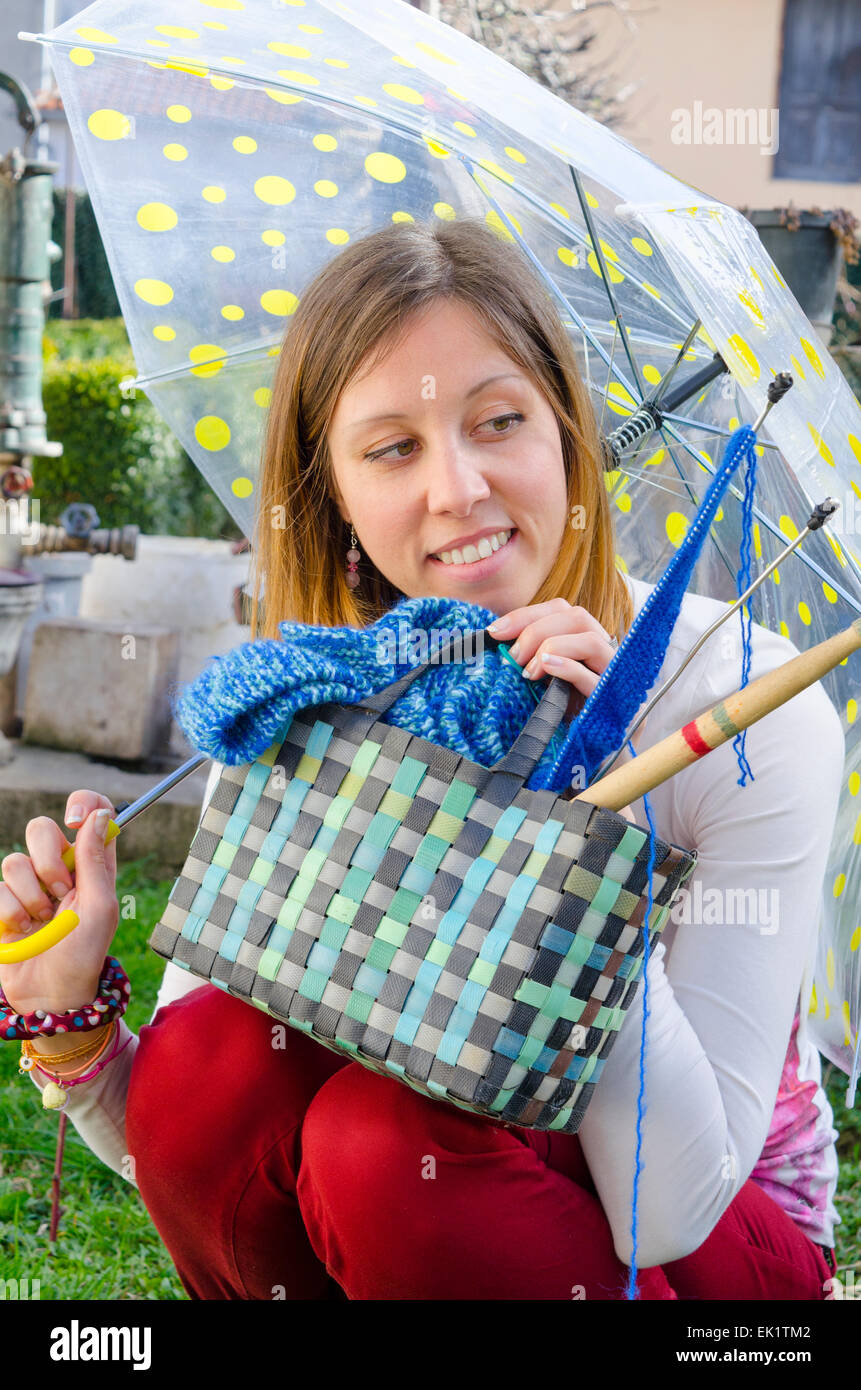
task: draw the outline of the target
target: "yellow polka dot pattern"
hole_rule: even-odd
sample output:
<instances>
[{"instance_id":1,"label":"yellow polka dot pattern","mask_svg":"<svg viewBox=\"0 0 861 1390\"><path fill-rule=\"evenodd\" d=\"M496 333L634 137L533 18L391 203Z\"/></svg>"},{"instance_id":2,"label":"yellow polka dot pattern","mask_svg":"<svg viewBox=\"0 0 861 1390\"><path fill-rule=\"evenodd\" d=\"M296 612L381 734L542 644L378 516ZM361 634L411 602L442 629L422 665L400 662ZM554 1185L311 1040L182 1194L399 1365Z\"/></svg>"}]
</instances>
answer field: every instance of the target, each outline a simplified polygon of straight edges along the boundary
<instances>
[{"instance_id":1,"label":"yellow polka dot pattern","mask_svg":"<svg viewBox=\"0 0 861 1390\"><path fill-rule=\"evenodd\" d=\"M253 526L261 426L270 407L280 344L313 273L373 228L421 221L440 230L471 214L511 246L523 237L573 314L568 326L606 430L628 418L640 401L620 338L625 331L646 392L658 387L696 315L702 321L681 370L694 372L719 351L731 370L733 399L721 407L720 382L689 405L703 423L692 458L663 435L646 442L632 467L605 474L616 532L617 568L638 573L645 554L668 556L680 547L692 520L678 465L698 495L721 454L723 432L753 420L775 371L790 370L796 386L770 417L767 432L779 449L757 450L773 522L791 539L808 519L798 498L836 495L845 521L805 539L800 551L819 567L808 571L797 554L786 558L767 585L766 624L804 650L850 621L846 592L861 600L856 576L861 550L861 411L742 216L680 189L625 145L623 160L614 133L571 110L456 32L434 25L407 6L286 0L255 8L243 0L190 0L182 9L155 0L127 11L120 34L87 22L68 26L72 46L51 51L62 83L74 84L82 117L77 143L97 204L111 210L114 265L139 369L157 405L164 401L186 447L249 535ZM861 924L846 905L861 900L861 751L857 659L850 659L825 682L847 740L846 804L855 807L830 860L827 898L821 940L833 953L833 988L821 952L814 1017L835 1045L843 1040L845 999L853 1038L858 1025L858 991L850 992L847 959L859 946ZM152 100L131 108L134 84L108 80L129 46L142 55ZM732 557L738 542L738 499L727 492L712 529ZM753 567L772 561L781 540L758 519L753 535ZM567 165L579 169L588 222ZM778 482L788 465L798 474L789 491ZM185 426L176 415L180 391L187 391ZM619 372L605 370L611 350Z\"/></svg>"}]
</instances>

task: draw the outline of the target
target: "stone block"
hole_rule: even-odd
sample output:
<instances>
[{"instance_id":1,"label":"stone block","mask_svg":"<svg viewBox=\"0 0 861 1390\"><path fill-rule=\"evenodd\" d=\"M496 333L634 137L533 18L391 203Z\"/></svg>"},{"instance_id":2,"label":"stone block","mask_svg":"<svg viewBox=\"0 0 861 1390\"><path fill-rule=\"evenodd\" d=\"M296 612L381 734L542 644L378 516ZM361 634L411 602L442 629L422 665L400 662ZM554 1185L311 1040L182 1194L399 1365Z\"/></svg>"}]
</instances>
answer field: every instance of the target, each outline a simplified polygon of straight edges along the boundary
<instances>
[{"instance_id":1,"label":"stone block","mask_svg":"<svg viewBox=\"0 0 861 1390\"><path fill-rule=\"evenodd\" d=\"M162 751L167 746L171 721L170 699L177 680L179 634L176 629L147 624L68 617L42 622L34 631L25 693L23 741L110 758L142 759Z\"/></svg>"}]
</instances>

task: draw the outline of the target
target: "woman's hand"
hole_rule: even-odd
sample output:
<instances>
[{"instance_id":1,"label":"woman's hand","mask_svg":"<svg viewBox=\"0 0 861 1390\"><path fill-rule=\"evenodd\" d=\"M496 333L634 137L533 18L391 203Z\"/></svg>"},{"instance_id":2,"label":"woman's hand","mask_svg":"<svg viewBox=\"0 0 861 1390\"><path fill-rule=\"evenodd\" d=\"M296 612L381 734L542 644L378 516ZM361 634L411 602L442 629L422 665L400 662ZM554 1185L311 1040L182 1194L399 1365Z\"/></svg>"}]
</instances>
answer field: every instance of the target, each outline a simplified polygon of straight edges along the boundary
<instances>
[{"instance_id":1,"label":"woman's hand","mask_svg":"<svg viewBox=\"0 0 861 1390\"><path fill-rule=\"evenodd\" d=\"M509 649L512 656L524 669L524 675L531 679L554 675L570 683L573 689L564 719L571 720L592 692L616 651L603 627L588 611L561 598L512 610L491 625L492 635L506 642L517 640Z\"/></svg>"},{"instance_id":2,"label":"woman's hand","mask_svg":"<svg viewBox=\"0 0 861 1390\"><path fill-rule=\"evenodd\" d=\"M0 942L8 943L30 934L63 909L72 908L81 920L71 933L48 950L26 961L0 966L0 984L10 1004L17 1012L26 1013L41 1009L55 1014L93 1002L97 990L101 969L118 924L119 908L115 890L116 850L114 842L103 844L108 821L114 810L110 800L97 792L83 790L72 793L67 806L66 824L72 807L79 806L83 814L75 844L75 869L72 875L60 858L70 843L57 824L44 815L33 819L26 825L25 840L29 855L18 852L6 856L0 865ZM100 831L96 821L99 808L108 813Z\"/></svg>"},{"instance_id":3,"label":"woman's hand","mask_svg":"<svg viewBox=\"0 0 861 1390\"><path fill-rule=\"evenodd\" d=\"M529 605L510 611L491 625L492 635L507 642L517 640L508 652L524 669L524 675L531 679L553 674L570 683L573 688L565 716L569 721L579 712L617 650L603 627L587 610L558 598L539 604ZM636 823L630 805L618 812L631 822ZM643 729L642 724L632 741L636 751ZM623 753L620 761L625 761L630 754Z\"/></svg>"}]
</instances>

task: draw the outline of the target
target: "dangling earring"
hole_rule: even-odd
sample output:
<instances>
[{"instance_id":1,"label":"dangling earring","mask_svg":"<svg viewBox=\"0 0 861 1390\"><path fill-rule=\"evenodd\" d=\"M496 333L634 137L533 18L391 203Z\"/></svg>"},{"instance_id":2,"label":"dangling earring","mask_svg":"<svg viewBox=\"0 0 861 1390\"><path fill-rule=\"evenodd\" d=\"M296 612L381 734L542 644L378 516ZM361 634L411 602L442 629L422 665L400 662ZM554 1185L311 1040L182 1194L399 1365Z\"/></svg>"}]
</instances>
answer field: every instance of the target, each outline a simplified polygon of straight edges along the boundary
<instances>
[{"instance_id":1,"label":"dangling earring","mask_svg":"<svg viewBox=\"0 0 861 1390\"><path fill-rule=\"evenodd\" d=\"M351 523L351 547L346 553L347 566L346 583L352 589L356 588L360 581L360 577L357 567L358 562L361 557L357 545L357 539L355 531Z\"/></svg>"}]
</instances>

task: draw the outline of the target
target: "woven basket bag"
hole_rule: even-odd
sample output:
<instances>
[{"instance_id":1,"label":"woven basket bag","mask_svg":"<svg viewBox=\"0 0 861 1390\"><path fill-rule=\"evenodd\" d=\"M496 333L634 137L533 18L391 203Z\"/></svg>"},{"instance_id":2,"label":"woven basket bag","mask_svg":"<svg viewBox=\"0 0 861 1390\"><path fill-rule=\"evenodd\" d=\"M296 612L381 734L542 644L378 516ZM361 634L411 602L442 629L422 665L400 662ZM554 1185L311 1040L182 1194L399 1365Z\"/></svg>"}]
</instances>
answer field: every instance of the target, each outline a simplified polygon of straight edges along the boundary
<instances>
[{"instance_id":1,"label":"woven basket bag","mask_svg":"<svg viewBox=\"0 0 861 1390\"><path fill-rule=\"evenodd\" d=\"M576 1133L640 980L648 886L649 833L615 812L525 786L564 715L571 693L569 684L554 676L507 755L490 768L379 718L414 679L452 653L457 637L387 688L359 704L325 703L296 712L256 761L223 769L149 944L158 954L364 1065L468 1111L521 1127ZM695 868L696 855L656 838L650 940L661 932L679 889Z\"/></svg>"}]
</instances>

